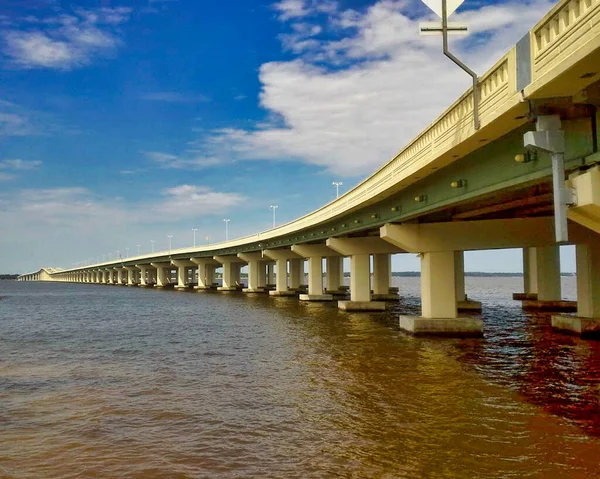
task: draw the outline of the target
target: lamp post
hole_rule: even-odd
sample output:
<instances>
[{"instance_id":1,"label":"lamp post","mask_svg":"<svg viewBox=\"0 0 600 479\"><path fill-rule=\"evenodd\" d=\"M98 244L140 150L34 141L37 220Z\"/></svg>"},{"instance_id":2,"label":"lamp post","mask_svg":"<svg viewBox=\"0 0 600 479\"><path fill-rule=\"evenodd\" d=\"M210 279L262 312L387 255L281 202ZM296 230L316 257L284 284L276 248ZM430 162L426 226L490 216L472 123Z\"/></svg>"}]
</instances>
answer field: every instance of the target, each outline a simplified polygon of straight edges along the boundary
<instances>
[{"instance_id":1,"label":"lamp post","mask_svg":"<svg viewBox=\"0 0 600 479\"><path fill-rule=\"evenodd\" d=\"M126 253L125 257L127 258L129 257L129 253L127 252L129 252L129 248L126 248Z\"/></svg>"},{"instance_id":2,"label":"lamp post","mask_svg":"<svg viewBox=\"0 0 600 479\"><path fill-rule=\"evenodd\" d=\"M137 246L137 254L139 257L140 253L140 249L141 245L139 244L135 246Z\"/></svg>"},{"instance_id":3,"label":"lamp post","mask_svg":"<svg viewBox=\"0 0 600 479\"><path fill-rule=\"evenodd\" d=\"M151 246L151 250L153 254L154 252L154 246L155 240L150 240Z\"/></svg>"},{"instance_id":4,"label":"lamp post","mask_svg":"<svg viewBox=\"0 0 600 479\"><path fill-rule=\"evenodd\" d=\"M169 256L171 253L171 241L173 237L172 235L166 235L168 239L169 245Z\"/></svg>"},{"instance_id":5,"label":"lamp post","mask_svg":"<svg viewBox=\"0 0 600 479\"><path fill-rule=\"evenodd\" d=\"M279 206L277 205L270 205L271 210L272 208L273 216L272 227L275 228L276 224L276 210L277 210Z\"/></svg>"},{"instance_id":6,"label":"lamp post","mask_svg":"<svg viewBox=\"0 0 600 479\"><path fill-rule=\"evenodd\" d=\"M192 228L193 236L193 245L195 248L196 244L196 232L199 230L196 228Z\"/></svg>"},{"instance_id":7,"label":"lamp post","mask_svg":"<svg viewBox=\"0 0 600 479\"><path fill-rule=\"evenodd\" d=\"M207 242L207 245L210 245L210 236L206 236L205 238Z\"/></svg>"},{"instance_id":8,"label":"lamp post","mask_svg":"<svg viewBox=\"0 0 600 479\"><path fill-rule=\"evenodd\" d=\"M222 220L225 222L225 240L228 241L228 235L229 237L228 230L228 225L230 221L229 217Z\"/></svg>"},{"instance_id":9,"label":"lamp post","mask_svg":"<svg viewBox=\"0 0 600 479\"><path fill-rule=\"evenodd\" d=\"M341 182L337 182L336 181L332 182L332 185L335 186L336 190L336 199L339 198L339 186L341 186L344 184Z\"/></svg>"}]
</instances>

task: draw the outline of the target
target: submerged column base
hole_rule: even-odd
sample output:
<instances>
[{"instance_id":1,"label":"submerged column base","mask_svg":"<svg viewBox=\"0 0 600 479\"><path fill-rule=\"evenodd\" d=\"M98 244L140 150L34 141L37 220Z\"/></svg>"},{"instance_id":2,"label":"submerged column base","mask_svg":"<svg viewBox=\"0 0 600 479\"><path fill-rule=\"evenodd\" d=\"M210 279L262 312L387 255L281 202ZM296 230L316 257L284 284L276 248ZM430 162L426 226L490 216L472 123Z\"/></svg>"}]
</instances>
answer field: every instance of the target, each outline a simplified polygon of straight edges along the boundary
<instances>
[{"instance_id":1,"label":"submerged column base","mask_svg":"<svg viewBox=\"0 0 600 479\"><path fill-rule=\"evenodd\" d=\"M225 286L220 286L216 288L218 292L219 291L241 291L242 289L241 287L237 286L223 287Z\"/></svg>"},{"instance_id":2,"label":"submerged column base","mask_svg":"<svg viewBox=\"0 0 600 479\"><path fill-rule=\"evenodd\" d=\"M574 315L553 315L551 319L551 325L553 329L570 334L581 336L583 338L589 338L600 339L600 318L591 318L581 317Z\"/></svg>"},{"instance_id":3,"label":"submerged column base","mask_svg":"<svg viewBox=\"0 0 600 479\"><path fill-rule=\"evenodd\" d=\"M276 290L270 290L269 293L270 296L281 297L285 296L289 297L292 296L296 296L297 294L295 291L291 290L280 291Z\"/></svg>"},{"instance_id":4,"label":"submerged column base","mask_svg":"<svg viewBox=\"0 0 600 479\"><path fill-rule=\"evenodd\" d=\"M569 312L577 312L577 301L550 301L528 300L523 300L522 305L523 309L530 310L550 311Z\"/></svg>"},{"instance_id":5,"label":"submerged column base","mask_svg":"<svg viewBox=\"0 0 600 479\"><path fill-rule=\"evenodd\" d=\"M537 300L538 296L537 293L513 293L512 297L514 301L515 300L522 300L520 301L527 300Z\"/></svg>"},{"instance_id":6,"label":"submerged column base","mask_svg":"<svg viewBox=\"0 0 600 479\"><path fill-rule=\"evenodd\" d=\"M338 301L338 309L346 311L385 311L386 307L386 303L379 301Z\"/></svg>"},{"instance_id":7,"label":"submerged column base","mask_svg":"<svg viewBox=\"0 0 600 479\"><path fill-rule=\"evenodd\" d=\"M469 300L466 300L462 301L457 301L457 310L460 311L476 311L481 312L482 308L482 306L481 302Z\"/></svg>"},{"instance_id":8,"label":"submerged column base","mask_svg":"<svg viewBox=\"0 0 600 479\"><path fill-rule=\"evenodd\" d=\"M333 296L330 294L300 294L299 296L299 300L302 301L311 301L315 302L320 301L322 302L327 301L333 301Z\"/></svg>"},{"instance_id":9,"label":"submerged column base","mask_svg":"<svg viewBox=\"0 0 600 479\"><path fill-rule=\"evenodd\" d=\"M401 330L408 332L416 336L429 336L473 337L478 337L483 336L483 320L471 317L447 318L424 318L419 316L399 315L399 326Z\"/></svg>"},{"instance_id":10,"label":"submerged column base","mask_svg":"<svg viewBox=\"0 0 600 479\"><path fill-rule=\"evenodd\" d=\"M266 294L267 292L267 290L265 288L261 287L257 288L244 288L243 287L242 292L247 293L261 293Z\"/></svg>"}]
</instances>

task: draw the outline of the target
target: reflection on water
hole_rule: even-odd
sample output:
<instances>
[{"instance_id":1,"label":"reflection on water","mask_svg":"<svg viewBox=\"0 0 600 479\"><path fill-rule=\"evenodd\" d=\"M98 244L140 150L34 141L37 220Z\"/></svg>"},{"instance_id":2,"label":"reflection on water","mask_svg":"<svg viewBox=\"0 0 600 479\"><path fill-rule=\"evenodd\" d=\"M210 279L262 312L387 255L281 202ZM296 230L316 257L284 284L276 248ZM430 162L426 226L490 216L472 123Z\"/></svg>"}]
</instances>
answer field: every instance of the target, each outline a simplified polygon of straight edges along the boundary
<instances>
[{"instance_id":1,"label":"reflection on water","mask_svg":"<svg viewBox=\"0 0 600 479\"><path fill-rule=\"evenodd\" d=\"M418 312L418 278L401 278L402 301L384 314L352 314L338 311L334 304L299 303L294 299L240 294L190 293L107 286L1 282L0 309L0 478L138 477L142 478L287 477L308 478L339 477L411 478L432 477L597 477L600 473L600 344L551 332L548 316L524 314L510 295L522 289L520 278L467 278L468 296L484 302L485 338L455 340L414 338L397 331L396 311ZM565 297L574 298L574 278L564 278Z\"/></svg>"}]
</instances>

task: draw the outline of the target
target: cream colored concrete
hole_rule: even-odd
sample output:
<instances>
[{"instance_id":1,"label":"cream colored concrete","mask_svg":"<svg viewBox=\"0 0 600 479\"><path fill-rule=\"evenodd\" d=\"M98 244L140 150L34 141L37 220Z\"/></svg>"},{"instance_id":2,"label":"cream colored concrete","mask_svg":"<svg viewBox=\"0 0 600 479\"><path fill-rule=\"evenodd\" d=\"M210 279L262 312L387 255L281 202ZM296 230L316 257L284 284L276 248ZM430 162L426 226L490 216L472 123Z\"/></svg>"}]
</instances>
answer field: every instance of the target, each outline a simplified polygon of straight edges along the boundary
<instances>
[{"instance_id":1,"label":"cream colored concrete","mask_svg":"<svg viewBox=\"0 0 600 479\"><path fill-rule=\"evenodd\" d=\"M264 255L269 258L275 260L275 290L268 293L274 296L293 295L296 293L288 290L287 279L287 261L290 259L297 259L302 257L288 249L270 250L268 249L263 251Z\"/></svg>"},{"instance_id":2,"label":"cream colored concrete","mask_svg":"<svg viewBox=\"0 0 600 479\"><path fill-rule=\"evenodd\" d=\"M326 245L343 256L350 256L360 254L391 254L403 252L401 249L377 237L343 238L333 238L327 238Z\"/></svg>"},{"instance_id":3,"label":"cream colored concrete","mask_svg":"<svg viewBox=\"0 0 600 479\"><path fill-rule=\"evenodd\" d=\"M478 337L483 335L483 323L480 319L471 317L449 318L428 318L413 316L401 315L399 318L399 328L416 336L450 336L454 337L473 336Z\"/></svg>"},{"instance_id":4,"label":"cream colored concrete","mask_svg":"<svg viewBox=\"0 0 600 479\"><path fill-rule=\"evenodd\" d=\"M351 260L350 264L351 268L350 273L350 289L351 295L350 300L353 302L367 302L371 300L370 293L370 254L356 254L351 256Z\"/></svg>"},{"instance_id":5,"label":"cream colored concrete","mask_svg":"<svg viewBox=\"0 0 600 479\"><path fill-rule=\"evenodd\" d=\"M527 248L523 248L523 259L524 281L524 292L528 295L536 295L537 300L538 289L537 264L537 249L534 247L529 247Z\"/></svg>"},{"instance_id":6,"label":"cream colored concrete","mask_svg":"<svg viewBox=\"0 0 600 479\"><path fill-rule=\"evenodd\" d=\"M559 246L537 247L536 259L538 286L538 301L561 301L561 296L560 258Z\"/></svg>"},{"instance_id":7,"label":"cream colored concrete","mask_svg":"<svg viewBox=\"0 0 600 479\"><path fill-rule=\"evenodd\" d=\"M290 289L296 290L300 290L304 282L304 264L305 260L300 258L296 259L289 259L289 271L290 269L289 277Z\"/></svg>"},{"instance_id":8,"label":"cream colored concrete","mask_svg":"<svg viewBox=\"0 0 600 479\"><path fill-rule=\"evenodd\" d=\"M318 244L312 245L312 244L292 245L292 251L308 259L308 294L300 295L300 300L307 301L327 301L332 299L331 295L323 295L323 277L322 258L324 257L337 259L338 287L339 285L339 265L340 257L338 253L324 245Z\"/></svg>"},{"instance_id":9,"label":"cream colored concrete","mask_svg":"<svg viewBox=\"0 0 600 479\"><path fill-rule=\"evenodd\" d=\"M600 168L597 166L578 176L570 178L565 185L574 189L576 194L576 205L568 208L568 218L581 224L597 233L600 233Z\"/></svg>"},{"instance_id":10,"label":"cream colored concrete","mask_svg":"<svg viewBox=\"0 0 600 479\"><path fill-rule=\"evenodd\" d=\"M151 263L150 265L155 268L156 274L155 283L157 287L165 287L170 284L166 269L171 267L170 263Z\"/></svg>"},{"instance_id":11,"label":"cream colored concrete","mask_svg":"<svg viewBox=\"0 0 600 479\"><path fill-rule=\"evenodd\" d=\"M188 270L193 267L194 269L197 265L190 260L171 260L171 264L177 268L177 280L176 289L186 289L189 285L188 274Z\"/></svg>"},{"instance_id":12,"label":"cream colored concrete","mask_svg":"<svg viewBox=\"0 0 600 479\"><path fill-rule=\"evenodd\" d=\"M116 283L119 285L122 285L123 283L123 268L115 268L117 273L117 279Z\"/></svg>"},{"instance_id":13,"label":"cream colored concrete","mask_svg":"<svg viewBox=\"0 0 600 479\"><path fill-rule=\"evenodd\" d=\"M423 253L421 259L421 286L422 316L425 318L457 318L457 312L455 278L455 256L453 251L447 251L443 252L433 252Z\"/></svg>"},{"instance_id":14,"label":"cream colored concrete","mask_svg":"<svg viewBox=\"0 0 600 479\"><path fill-rule=\"evenodd\" d=\"M538 218L528 218L470 221L443 223L403 224L387 224L381 227L380 232L381 238L406 250L414 253L444 251L458 251L552 245L555 243L553 217L540 217ZM569 223L569 238L574 243L586 243L595 241L595 234L590 230L575 223Z\"/></svg>"},{"instance_id":15,"label":"cream colored concrete","mask_svg":"<svg viewBox=\"0 0 600 479\"><path fill-rule=\"evenodd\" d=\"M600 243L598 242L593 244L576 246L577 278L577 290L578 308L577 315L581 317L590 318L600 318Z\"/></svg>"},{"instance_id":16,"label":"cream colored concrete","mask_svg":"<svg viewBox=\"0 0 600 479\"><path fill-rule=\"evenodd\" d=\"M192 257L190 261L198 266L198 284L196 288L201 290L206 289L210 289L214 282L215 270L219 263L212 258L206 257L200 257L196 258Z\"/></svg>"},{"instance_id":17,"label":"cream colored concrete","mask_svg":"<svg viewBox=\"0 0 600 479\"><path fill-rule=\"evenodd\" d=\"M266 264L265 265L264 257L261 252L256 252L252 253L239 253L237 256L248 264L248 286L242 290L243 292L254 293L266 292L265 286L266 286L265 278Z\"/></svg>"},{"instance_id":18,"label":"cream colored concrete","mask_svg":"<svg viewBox=\"0 0 600 479\"><path fill-rule=\"evenodd\" d=\"M338 308L343 311L356 312L381 311L385 311L386 307L385 302L375 301L349 301L343 300L345 301L338 301Z\"/></svg>"},{"instance_id":19,"label":"cream colored concrete","mask_svg":"<svg viewBox=\"0 0 600 479\"><path fill-rule=\"evenodd\" d=\"M391 276L391 254L373 254L373 291L374 295L388 295L387 297L379 296L380 299L388 299Z\"/></svg>"},{"instance_id":20,"label":"cream colored concrete","mask_svg":"<svg viewBox=\"0 0 600 479\"><path fill-rule=\"evenodd\" d=\"M233 291L241 288L240 281L240 272L241 266L246 262L236 255L229 255L227 256L223 255L221 256L214 256L213 259L222 264L222 286L216 288L220 291Z\"/></svg>"},{"instance_id":21,"label":"cream colored concrete","mask_svg":"<svg viewBox=\"0 0 600 479\"><path fill-rule=\"evenodd\" d=\"M343 268L343 256L326 256L326 269L327 289L329 292L334 291L338 291L343 282L344 273Z\"/></svg>"},{"instance_id":22,"label":"cream colored concrete","mask_svg":"<svg viewBox=\"0 0 600 479\"><path fill-rule=\"evenodd\" d=\"M127 285L130 286L135 286L139 283L138 274L138 268L134 267L127 267Z\"/></svg>"}]
</instances>

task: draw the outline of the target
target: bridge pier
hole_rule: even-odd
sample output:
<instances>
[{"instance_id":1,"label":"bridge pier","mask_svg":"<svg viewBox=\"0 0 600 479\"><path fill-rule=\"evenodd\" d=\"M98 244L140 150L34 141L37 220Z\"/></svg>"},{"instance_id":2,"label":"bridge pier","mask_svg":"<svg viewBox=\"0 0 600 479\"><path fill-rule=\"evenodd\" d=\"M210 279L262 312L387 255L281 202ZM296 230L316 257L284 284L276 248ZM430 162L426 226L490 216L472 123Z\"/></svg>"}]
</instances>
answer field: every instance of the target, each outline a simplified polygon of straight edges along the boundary
<instances>
[{"instance_id":1,"label":"bridge pier","mask_svg":"<svg viewBox=\"0 0 600 479\"><path fill-rule=\"evenodd\" d=\"M218 263L214 259L206 257L201 258L191 258L191 262L198 265L198 284L195 289L201 290L212 289L214 281L215 273L215 269Z\"/></svg>"},{"instance_id":2,"label":"bridge pier","mask_svg":"<svg viewBox=\"0 0 600 479\"><path fill-rule=\"evenodd\" d=\"M576 302L566 301L561 301L560 249L558 245L552 245L533 248L529 248L529 281L537 283L531 288L537 291L537 299L529 299L523 300L523 308L552 311L576 311Z\"/></svg>"},{"instance_id":3,"label":"bridge pier","mask_svg":"<svg viewBox=\"0 0 600 479\"><path fill-rule=\"evenodd\" d=\"M289 260L289 289L294 291L298 293L305 292L304 281L304 258L295 258Z\"/></svg>"},{"instance_id":4,"label":"bridge pier","mask_svg":"<svg viewBox=\"0 0 600 479\"><path fill-rule=\"evenodd\" d=\"M345 296L347 292L345 288L342 288L344 276L343 263L343 257L338 255L339 256L326 256L326 272L327 286L324 290L325 294L330 294L334 296Z\"/></svg>"},{"instance_id":5,"label":"bridge pier","mask_svg":"<svg viewBox=\"0 0 600 479\"><path fill-rule=\"evenodd\" d=\"M391 254L383 253L381 254L373 254L373 292L371 295L371 299L375 301L395 301L399 300L399 294L390 291L391 275Z\"/></svg>"},{"instance_id":6,"label":"bridge pier","mask_svg":"<svg viewBox=\"0 0 600 479\"><path fill-rule=\"evenodd\" d=\"M133 267L127 267L127 286L137 286L139 281L138 282L137 276L138 272L137 268Z\"/></svg>"},{"instance_id":7,"label":"bridge pier","mask_svg":"<svg viewBox=\"0 0 600 479\"><path fill-rule=\"evenodd\" d=\"M323 257L331 257L337 253L324 245L292 245L292 251L300 255L308 260L308 292L299 295L299 301L333 301L333 296L324 291L323 284Z\"/></svg>"},{"instance_id":8,"label":"bridge pier","mask_svg":"<svg viewBox=\"0 0 600 479\"><path fill-rule=\"evenodd\" d=\"M170 285L169 279L167 275L166 269L167 267L171 268L169 263L149 263L155 270L156 274L155 281L156 287L164 288ZM152 270L149 270L150 275Z\"/></svg>"},{"instance_id":9,"label":"bridge pier","mask_svg":"<svg viewBox=\"0 0 600 479\"><path fill-rule=\"evenodd\" d=\"M240 271L243 260L234 255L229 256L214 256L213 259L222 265L222 285L216 289L219 291L237 291L242 289L240 282Z\"/></svg>"},{"instance_id":10,"label":"bridge pier","mask_svg":"<svg viewBox=\"0 0 600 479\"><path fill-rule=\"evenodd\" d=\"M266 293L266 274L265 276L266 267L263 256L260 252L255 252L253 253L238 253L237 256L248 264L248 283L247 287L242 289L243 292L248 293Z\"/></svg>"},{"instance_id":11,"label":"bridge pier","mask_svg":"<svg viewBox=\"0 0 600 479\"><path fill-rule=\"evenodd\" d=\"M188 268L196 266L192 261L188 260L172 260L171 264L177 268L177 283L175 287L176 289L180 290L188 288L190 286L188 278Z\"/></svg>"},{"instance_id":12,"label":"bridge pier","mask_svg":"<svg viewBox=\"0 0 600 479\"><path fill-rule=\"evenodd\" d=\"M577 296L577 312L573 315L553 315L551 321L552 327L557 330L586 337L600 337L600 245L598 241L594 243L576 245Z\"/></svg>"},{"instance_id":13,"label":"bridge pier","mask_svg":"<svg viewBox=\"0 0 600 479\"><path fill-rule=\"evenodd\" d=\"M464 251L455 251L455 285L456 289L457 311L470 311L481 312L482 308L481 302L467 299L465 284L464 259Z\"/></svg>"},{"instance_id":14,"label":"bridge pier","mask_svg":"<svg viewBox=\"0 0 600 479\"><path fill-rule=\"evenodd\" d=\"M275 290L268 291L270 296L296 296L296 291L288 289L287 278L287 262L291 259L298 259L300 256L288 249L272 250L267 249L263 252L265 256L275 260Z\"/></svg>"}]
</instances>

